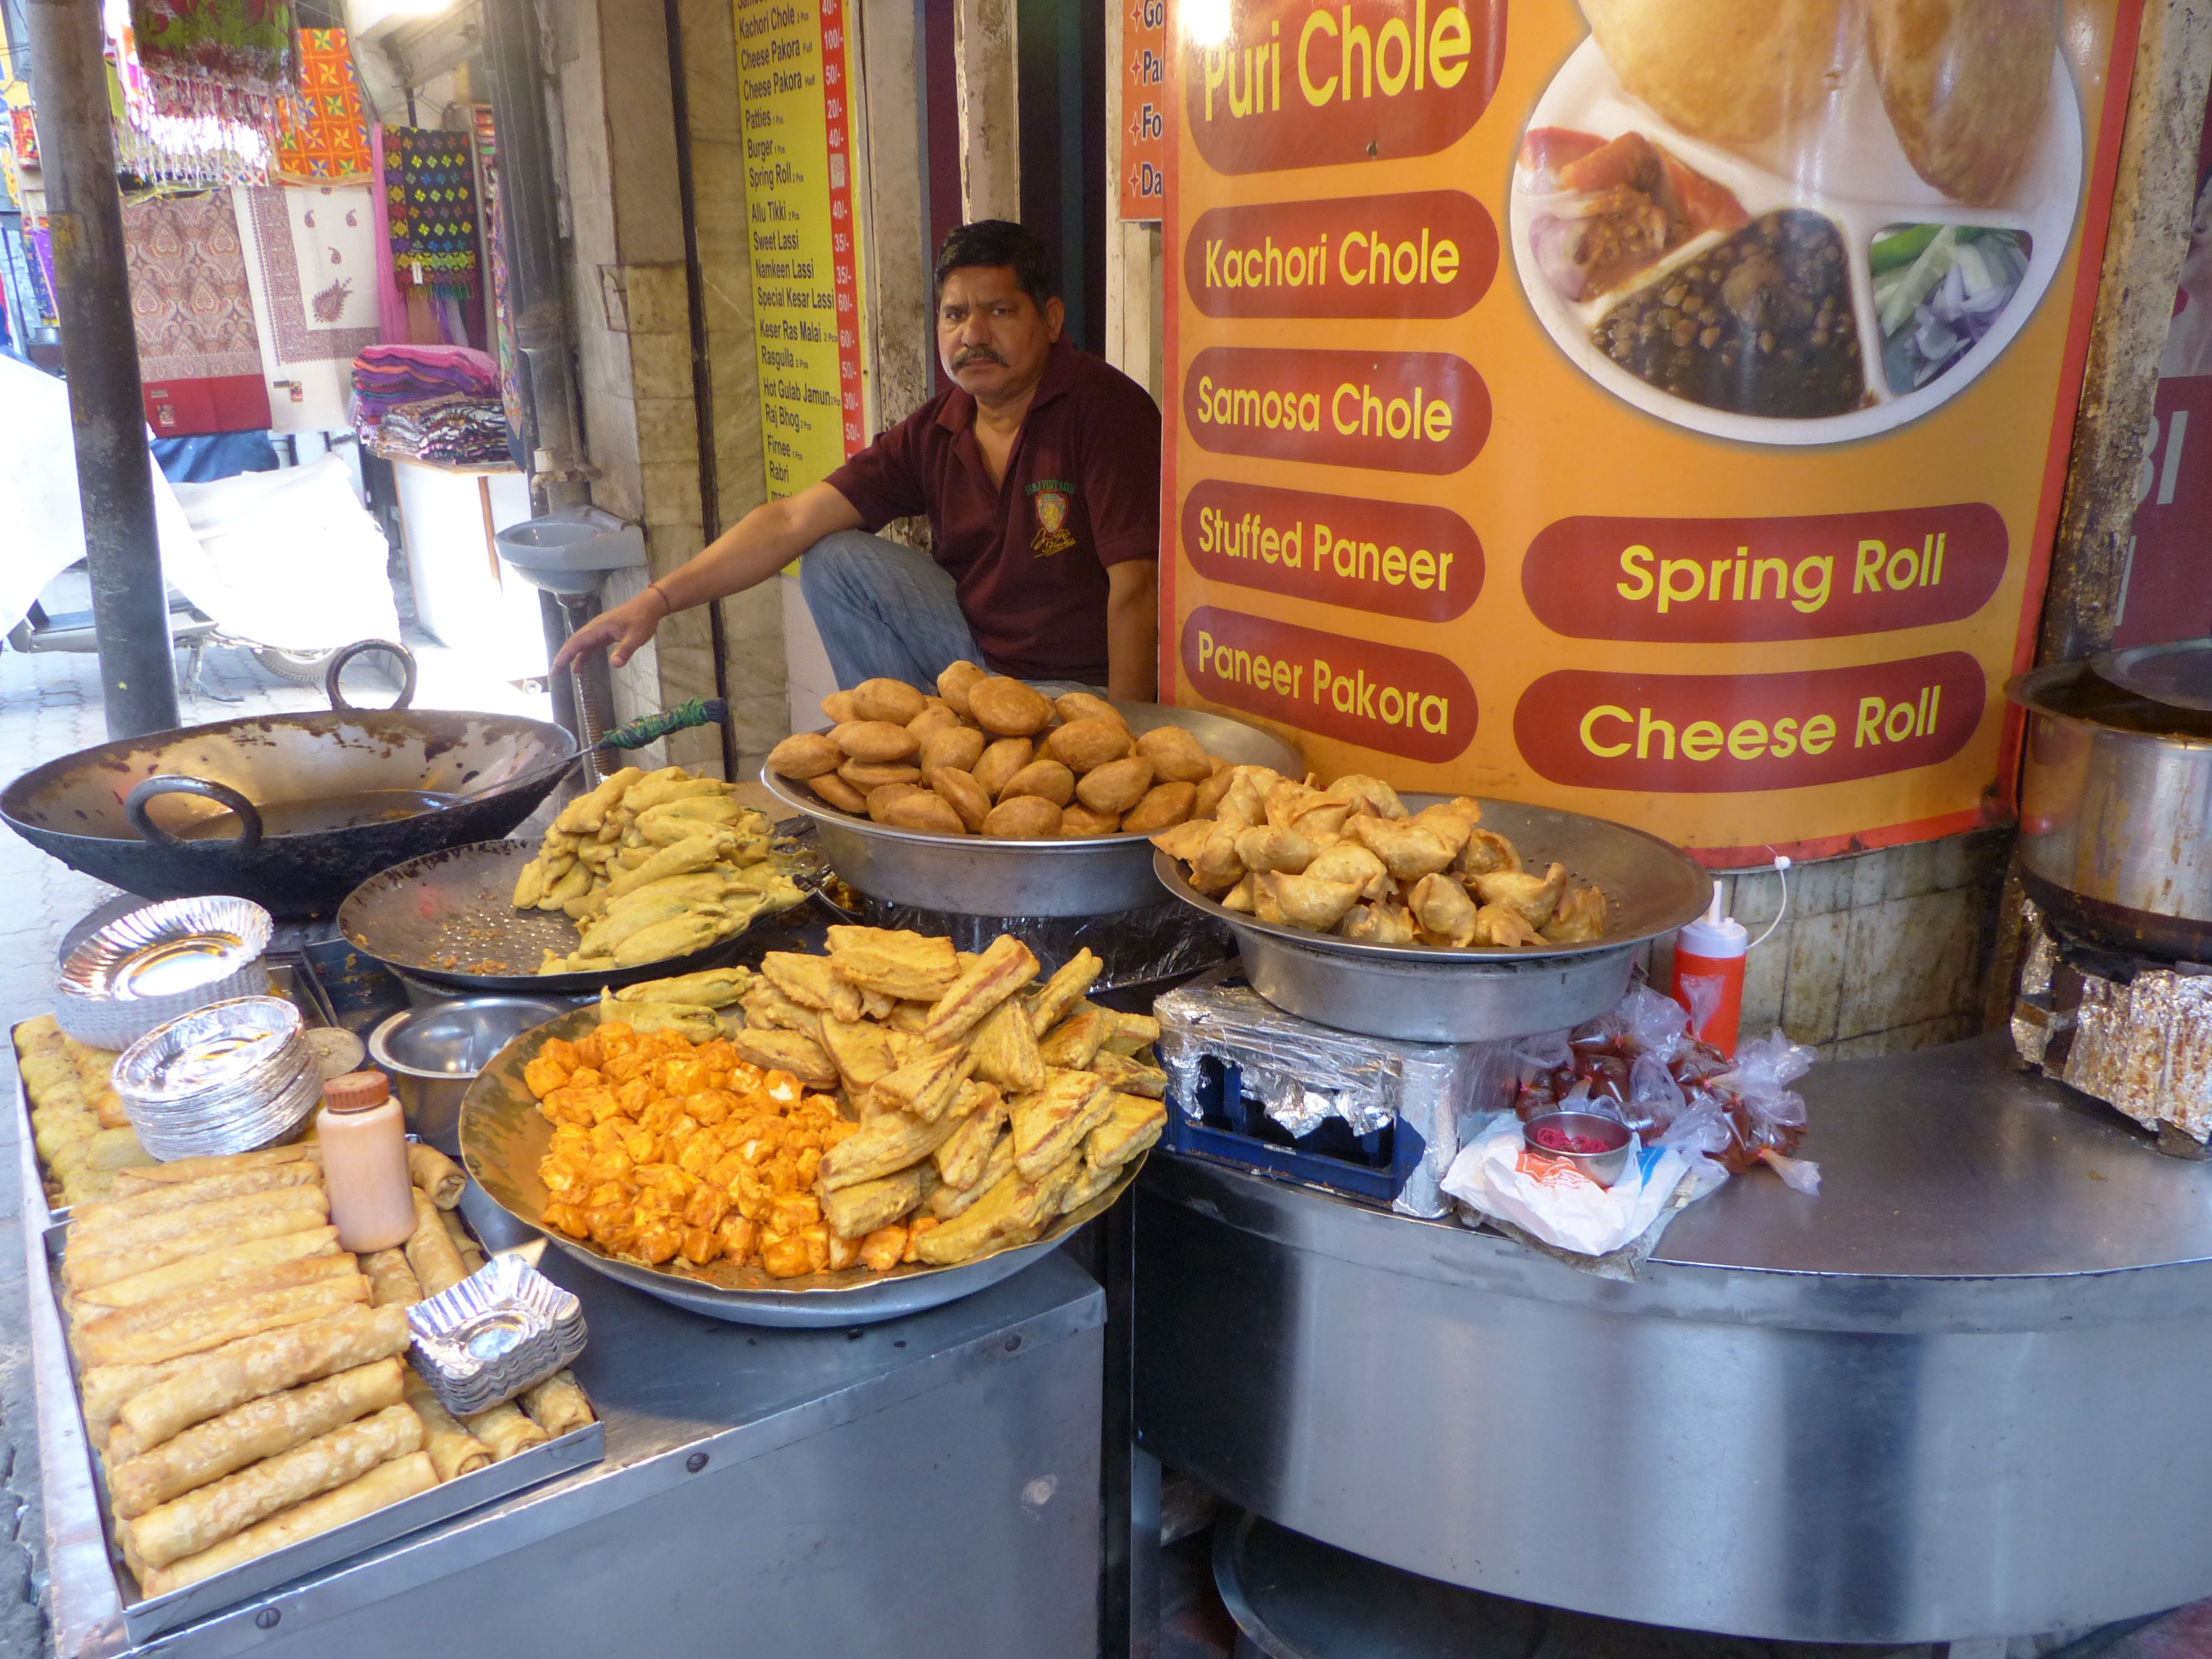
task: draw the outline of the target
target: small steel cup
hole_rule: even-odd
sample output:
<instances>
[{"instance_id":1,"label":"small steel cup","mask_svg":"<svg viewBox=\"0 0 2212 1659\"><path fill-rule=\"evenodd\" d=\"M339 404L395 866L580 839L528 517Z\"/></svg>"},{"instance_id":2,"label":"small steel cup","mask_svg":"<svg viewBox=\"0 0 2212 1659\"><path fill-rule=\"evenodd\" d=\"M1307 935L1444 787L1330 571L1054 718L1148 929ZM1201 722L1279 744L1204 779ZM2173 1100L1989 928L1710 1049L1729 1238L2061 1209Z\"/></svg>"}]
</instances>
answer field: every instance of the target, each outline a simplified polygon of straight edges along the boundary
<instances>
[{"instance_id":1,"label":"small steel cup","mask_svg":"<svg viewBox=\"0 0 2212 1659\"><path fill-rule=\"evenodd\" d=\"M1531 1152L1566 1164L1607 1189L1621 1176L1631 1156L1632 1136L1625 1122L1610 1114L1583 1110L1553 1110L1538 1114L1524 1123L1524 1143ZM1569 1134L1604 1142L1607 1149L1597 1152L1565 1152L1542 1146L1535 1137L1539 1127L1555 1127Z\"/></svg>"}]
</instances>

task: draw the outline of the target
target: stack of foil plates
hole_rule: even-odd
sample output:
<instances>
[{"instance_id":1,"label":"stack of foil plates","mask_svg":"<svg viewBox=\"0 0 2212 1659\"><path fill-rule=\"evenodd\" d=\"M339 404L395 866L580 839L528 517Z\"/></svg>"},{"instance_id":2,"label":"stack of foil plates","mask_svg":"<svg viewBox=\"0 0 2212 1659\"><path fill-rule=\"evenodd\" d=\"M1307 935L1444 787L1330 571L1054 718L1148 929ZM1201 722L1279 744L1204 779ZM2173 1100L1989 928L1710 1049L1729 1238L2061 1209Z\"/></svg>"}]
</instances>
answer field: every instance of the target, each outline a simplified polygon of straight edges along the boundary
<instances>
[{"instance_id":1,"label":"stack of foil plates","mask_svg":"<svg viewBox=\"0 0 2212 1659\"><path fill-rule=\"evenodd\" d=\"M585 1350L586 1332L580 1300L512 1253L503 1253L449 1290L407 1309L415 1366L450 1413L463 1419L500 1405L571 1364Z\"/></svg>"},{"instance_id":2,"label":"stack of foil plates","mask_svg":"<svg viewBox=\"0 0 2212 1659\"><path fill-rule=\"evenodd\" d=\"M94 1048L122 1049L162 1024L213 1002L267 994L270 980L261 958L271 935L271 918L264 908L239 897L204 895L147 904L100 927L78 944L63 964L57 987L56 1020L65 1033Z\"/></svg>"},{"instance_id":3,"label":"stack of foil plates","mask_svg":"<svg viewBox=\"0 0 2212 1659\"><path fill-rule=\"evenodd\" d=\"M112 1083L142 1145L158 1160L240 1152L287 1140L296 1133L320 1099L321 1078L314 1054L304 1040L299 1010L282 998L258 996L230 1000L198 1009L151 1031L125 1051L114 1068Z\"/></svg>"}]
</instances>

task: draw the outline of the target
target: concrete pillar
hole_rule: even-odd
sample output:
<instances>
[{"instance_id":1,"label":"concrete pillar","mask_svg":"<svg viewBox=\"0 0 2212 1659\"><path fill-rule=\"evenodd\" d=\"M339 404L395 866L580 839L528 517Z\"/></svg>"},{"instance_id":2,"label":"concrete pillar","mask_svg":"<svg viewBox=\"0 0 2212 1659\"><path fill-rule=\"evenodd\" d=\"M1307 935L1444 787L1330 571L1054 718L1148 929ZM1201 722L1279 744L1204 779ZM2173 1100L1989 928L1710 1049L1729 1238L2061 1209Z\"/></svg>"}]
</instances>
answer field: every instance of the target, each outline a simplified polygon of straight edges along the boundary
<instances>
[{"instance_id":1,"label":"concrete pillar","mask_svg":"<svg viewBox=\"0 0 2212 1659\"><path fill-rule=\"evenodd\" d=\"M1018 220L1020 214L1019 139L1016 25L1013 0L957 0L955 33L964 220L990 219Z\"/></svg>"},{"instance_id":2,"label":"concrete pillar","mask_svg":"<svg viewBox=\"0 0 2212 1659\"><path fill-rule=\"evenodd\" d=\"M932 258L919 182L925 173L919 118L916 9L907 4L855 7L863 94L862 107L864 264L868 319L872 434L901 420L929 398L933 355Z\"/></svg>"}]
</instances>

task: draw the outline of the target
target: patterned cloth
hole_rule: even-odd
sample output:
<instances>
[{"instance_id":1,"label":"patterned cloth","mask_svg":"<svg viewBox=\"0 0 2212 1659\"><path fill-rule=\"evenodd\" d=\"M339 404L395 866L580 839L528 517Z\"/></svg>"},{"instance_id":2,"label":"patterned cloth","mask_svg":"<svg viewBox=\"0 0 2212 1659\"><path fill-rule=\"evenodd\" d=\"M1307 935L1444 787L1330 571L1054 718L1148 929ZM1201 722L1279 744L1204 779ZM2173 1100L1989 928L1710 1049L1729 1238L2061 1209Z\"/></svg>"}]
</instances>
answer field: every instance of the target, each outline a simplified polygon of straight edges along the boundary
<instances>
[{"instance_id":1,"label":"patterned cloth","mask_svg":"<svg viewBox=\"0 0 2212 1659\"><path fill-rule=\"evenodd\" d=\"M259 354L237 228L228 194L212 193L195 197L158 198L124 205L123 218L132 307L143 376L158 380L258 373Z\"/></svg>"},{"instance_id":2,"label":"patterned cloth","mask_svg":"<svg viewBox=\"0 0 2212 1659\"><path fill-rule=\"evenodd\" d=\"M300 99L283 111L276 159L276 173L287 180L316 183L374 179L369 143L346 31L336 28L299 30Z\"/></svg>"},{"instance_id":3,"label":"patterned cloth","mask_svg":"<svg viewBox=\"0 0 2212 1659\"><path fill-rule=\"evenodd\" d=\"M40 164L33 107L26 106L9 109L13 149L16 164L22 167L40 167Z\"/></svg>"},{"instance_id":4,"label":"patterned cloth","mask_svg":"<svg viewBox=\"0 0 2212 1659\"><path fill-rule=\"evenodd\" d=\"M379 341L374 280L380 259L375 240L372 193L368 186L258 187L246 191L270 327L273 361L279 364L351 359Z\"/></svg>"},{"instance_id":5,"label":"patterned cloth","mask_svg":"<svg viewBox=\"0 0 2212 1659\"><path fill-rule=\"evenodd\" d=\"M478 266L478 239L472 141L469 133L387 126L383 132L383 176L390 227L390 247L395 279L403 290L410 285L461 294L475 284Z\"/></svg>"},{"instance_id":6,"label":"patterned cloth","mask_svg":"<svg viewBox=\"0 0 2212 1659\"><path fill-rule=\"evenodd\" d=\"M167 189L203 189L235 183L261 183L267 178L276 129L271 123L276 105L271 99L169 79L162 82L161 95L138 52L131 0L101 0L118 173L148 185Z\"/></svg>"},{"instance_id":7,"label":"patterned cloth","mask_svg":"<svg viewBox=\"0 0 2212 1659\"><path fill-rule=\"evenodd\" d=\"M490 106L476 106L473 113L483 189L483 218L490 267L492 344L500 365L501 404L510 428L518 434L528 431L512 323L509 276L505 246L495 128Z\"/></svg>"},{"instance_id":8,"label":"patterned cloth","mask_svg":"<svg viewBox=\"0 0 2212 1659\"><path fill-rule=\"evenodd\" d=\"M383 416L378 434L378 448L388 457L397 455L434 463L458 465L505 465L509 459L507 422L500 404L495 399L456 394L393 406Z\"/></svg>"},{"instance_id":9,"label":"patterned cloth","mask_svg":"<svg viewBox=\"0 0 2212 1659\"><path fill-rule=\"evenodd\" d=\"M51 232L44 216L24 215L23 234L29 257L29 276L42 325L58 327L59 319L54 298L55 286Z\"/></svg>"},{"instance_id":10,"label":"patterned cloth","mask_svg":"<svg viewBox=\"0 0 2212 1659\"><path fill-rule=\"evenodd\" d=\"M135 328L150 420L160 435L262 428L269 425L269 406L242 249L229 195L220 191L194 197L158 198L123 206L123 222Z\"/></svg>"},{"instance_id":11,"label":"patterned cloth","mask_svg":"<svg viewBox=\"0 0 2212 1659\"><path fill-rule=\"evenodd\" d=\"M228 114L243 119L264 114L273 140L276 103L298 91L298 66L292 9L288 0L130 0L137 52L162 113L178 115Z\"/></svg>"}]
</instances>

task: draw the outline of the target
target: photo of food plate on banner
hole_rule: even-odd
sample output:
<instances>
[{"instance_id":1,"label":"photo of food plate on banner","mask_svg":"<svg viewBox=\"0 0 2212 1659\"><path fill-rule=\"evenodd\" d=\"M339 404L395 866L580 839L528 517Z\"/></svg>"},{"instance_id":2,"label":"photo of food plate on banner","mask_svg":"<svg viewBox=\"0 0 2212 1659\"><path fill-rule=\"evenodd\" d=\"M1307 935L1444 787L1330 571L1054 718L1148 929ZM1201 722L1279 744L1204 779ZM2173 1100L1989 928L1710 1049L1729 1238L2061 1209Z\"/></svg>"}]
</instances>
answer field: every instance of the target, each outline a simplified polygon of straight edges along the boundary
<instances>
[{"instance_id":1,"label":"photo of food plate on banner","mask_svg":"<svg viewBox=\"0 0 2212 1659\"><path fill-rule=\"evenodd\" d=\"M2056 274L2082 185L2081 116L2051 4L1994 0L1966 9L1973 27L1964 42L1924 27L1923 0L1843 0L1790 8L1765 0L1716 0L1690 8L1660 0L1588 0L1591 32L1540 99L1518 155L1511 204L1511 246L1524 289L1559 348L1603 385L1646 412L1717 435L1765 443L1820 443L1866 436L1908 422L1965 388L2014 338Z\"/></svg>"},{"instance_id":2,"label":"photo of food plate on banner","mask_svg":"<svg viewBox=\"0 0 2212 1659\"><path fill-rule=\"evenodd\" d=\"M1937 838L2005 821L2018 732L2001 690L2024 665L2050 565L2112 200L2143 0L1185 0L1170 13L1164 424L1163 701L1266 722L1297 741L1322 779L1370 774L1422 792L1492 797L1638 825L1725 869Z\"/></svg>"}]
</instances>

